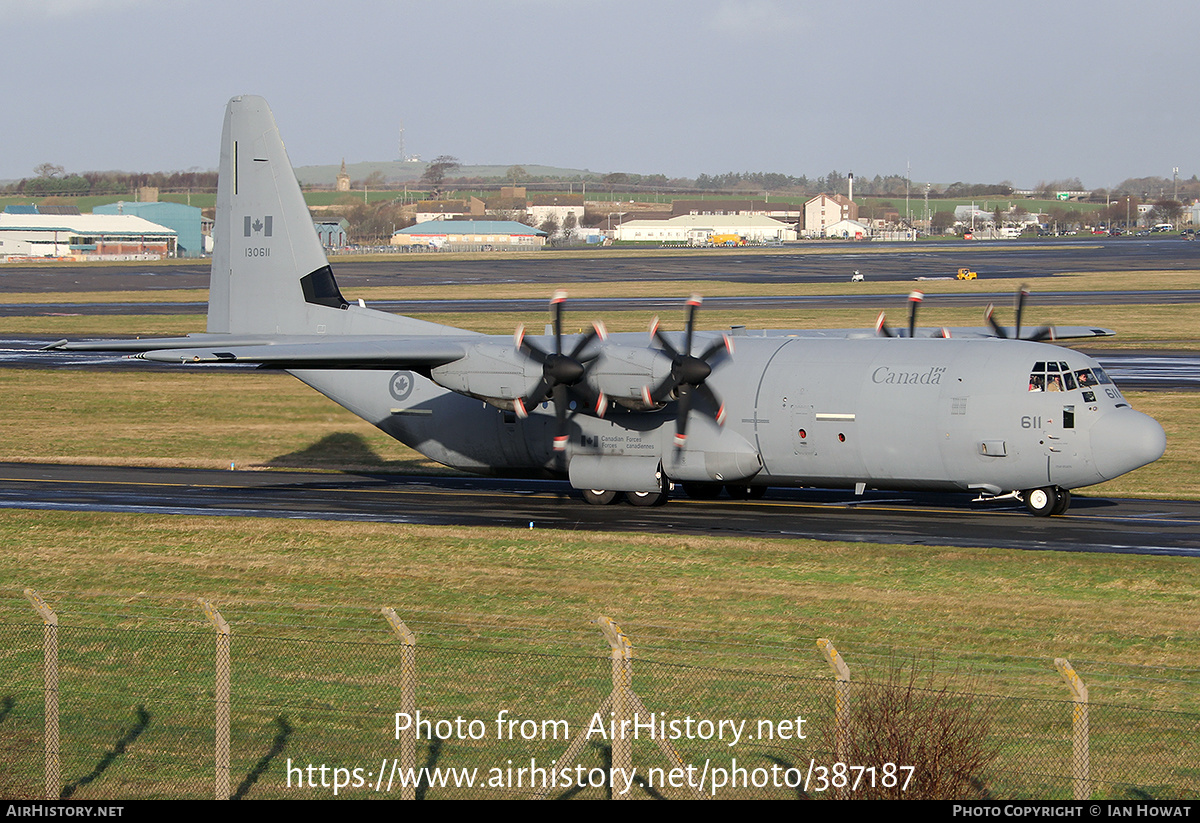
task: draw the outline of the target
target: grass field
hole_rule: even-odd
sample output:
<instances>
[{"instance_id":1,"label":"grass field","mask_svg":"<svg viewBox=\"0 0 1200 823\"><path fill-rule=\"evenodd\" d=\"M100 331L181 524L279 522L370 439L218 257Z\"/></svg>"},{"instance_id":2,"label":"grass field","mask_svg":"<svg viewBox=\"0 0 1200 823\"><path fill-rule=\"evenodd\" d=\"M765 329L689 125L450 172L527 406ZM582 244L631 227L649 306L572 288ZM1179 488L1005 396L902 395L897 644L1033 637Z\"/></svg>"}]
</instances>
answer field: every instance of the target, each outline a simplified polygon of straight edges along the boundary
<instances>
[{"instance_id":1,"label":"grass field","mask_svg":"<svg viewBox=\"0 0 1200 823\"><path fill-rule=\"evenodd\" d=\"M673 536L439 528L259 519L200 518L10 511L0 517L0 619L8 626L4 657L13 709L0 727L0 755L13 734L36 733L39 714L36 678L41 632L18 590L35 586L60 614L64 669L60 698L72 717L64 738L65 780L85 774L141 709L151 719L126 758L79 797L204 796L212 640L194 598L214 601L234 630L234 769L245 775L270 744L273 723L283 719L292 731L284 753L300 761L353 765L387 752L396 694L397 647L377 613L381 605L393 605L418 636L419 705L434 718L491 718L503 707L524 718L567 718L578 727L607 692L606 645L592 623L598 613L614 616L635 645L634 686L651 710L678 716L782 719L798 712L808 717L814 740L790 748L679 744L686 759L819 758L831 727L829 677L815 638L832 638L859 683L882 677L895 662L936 669L931 685L976 692L1003 751L988 784L1001 797L1064 797L1070 706L1052 658L1068 656L1090 687L1097 796L1120 796L1130 787L1170 797L1197 791L1194 750L1200 714L1200 645L1192 628L1200 587L1188 559ZM507 758L560 756L565 745L450 742L439 748L443 765L495 765ZM40 762L31 746L28 758L6 766L7 780L35 786ZM266 773L255 796L323 796L287 790L279 763ZM661 760L643 747L637 758L645 766ZM591 749L582 762L600 763Z\"/></svg>"}]
</instances>

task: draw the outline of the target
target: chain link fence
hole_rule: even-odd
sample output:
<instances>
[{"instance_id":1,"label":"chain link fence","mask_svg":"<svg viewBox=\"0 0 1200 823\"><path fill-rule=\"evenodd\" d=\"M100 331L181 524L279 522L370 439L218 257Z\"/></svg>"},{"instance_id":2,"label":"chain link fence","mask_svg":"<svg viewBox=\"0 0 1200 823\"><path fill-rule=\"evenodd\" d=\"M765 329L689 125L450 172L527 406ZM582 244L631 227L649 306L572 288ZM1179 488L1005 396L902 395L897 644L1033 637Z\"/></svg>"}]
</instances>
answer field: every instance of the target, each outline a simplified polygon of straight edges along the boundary
<instances>
[{"instance_id":1,"label":"chain link fence","mask_svg":"<svg viewBox=\"0 0 1200 823\"><path fill-rule=\"evenodd\" d=\"M1075 663L1080 678L1114 695L1141 694L1140 704L1074 701L1051 661L971 656L950 659L864 646L840 649L850 680L839 679L811 638L769 643L650 625L585 624L545 616L516 619L485 615L399 614L409 640L375 610L247 604L223 608L229 657L228 741L221 722L220 629L196 603L148 600L128 603L99 595L85 602L45 594L58 626L22 602L0 604L6 639L0 646L0 796L8 798L366 798L844 798L867 797L1056 798L1196 798L1200 793L1200 716L1193 704L1199 672Z\"/></svg>"}]
</instances>

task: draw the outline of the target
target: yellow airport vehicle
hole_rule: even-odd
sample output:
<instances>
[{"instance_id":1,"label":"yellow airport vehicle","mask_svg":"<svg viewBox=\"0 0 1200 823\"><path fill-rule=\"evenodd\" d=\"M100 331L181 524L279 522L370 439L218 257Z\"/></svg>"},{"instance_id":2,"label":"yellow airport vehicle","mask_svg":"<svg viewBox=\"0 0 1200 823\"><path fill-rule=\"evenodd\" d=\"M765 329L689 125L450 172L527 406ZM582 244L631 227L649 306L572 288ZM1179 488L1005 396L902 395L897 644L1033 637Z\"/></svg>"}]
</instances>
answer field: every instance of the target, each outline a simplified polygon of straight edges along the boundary
<instances>
[{"instance_id":1,"label":"yellow airport vehicle","mask_svg":"<svg viewBox=\"0 0 1200 823\"><path fill-rule=\"evenodd\" d=\"M958 269L957 276L957 280L974 280L978 278L978 273L969 269L964 267Z\"/></svg>"},{"instance_id":2,"label":"yellow airport vehicle","mask_svg":"<svg viewBox=\"0 0 1200 823\"><path fill-rule=\"evenodd\" d=\"M709 237L709 242L714 246L745 246L745 240L742 236L735 234L714 234Z\"/></svg>"}]
</instances>

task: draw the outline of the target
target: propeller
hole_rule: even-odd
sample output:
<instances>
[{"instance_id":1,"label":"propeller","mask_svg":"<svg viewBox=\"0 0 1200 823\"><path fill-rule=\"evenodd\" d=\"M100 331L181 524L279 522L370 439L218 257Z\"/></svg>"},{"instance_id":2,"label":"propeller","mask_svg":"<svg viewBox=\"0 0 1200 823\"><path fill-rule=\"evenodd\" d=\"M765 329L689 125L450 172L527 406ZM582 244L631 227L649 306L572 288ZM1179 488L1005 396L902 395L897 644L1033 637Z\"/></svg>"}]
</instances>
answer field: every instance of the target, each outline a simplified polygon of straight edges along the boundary
<instances>
[{"instance_id":1,"label":"propeller","mask_svg":"<svg viewBox=\"0 0 1200 823\"><path fill-rule=\"evenodd\" d=\"M542 375L534 389L526 396L513 401L515 413L521 418L527 417L529 409L549 398L554 402L557 421L553 450L560 452L564 451L568 440L567 421L570 389L580 383L586 375L585 362L595 359L595 354L588 358L580 357L588 345L596 338L607 339L607 333L602 323L596 322L591 329L580 338L570 353L563 353L562 326L563 305L567 296L565 291L556 291L549 303L554 313L554 352L549 352L525 337L523 325L518 326L514 334L514 340L516 347L542 366ZM608 404L602 392L595 400L594 412L602 418Z\"/></svg>"},{"instance_id":2,"label":"propeller","mask_svg":"<svg viewBox=\"0 0 1200 823\"><path fill-rule=\"evenodd\" d=\"M917 310L924 297L923 292L914 289L908 297L909 305L907 337L911 339L915 336ZM906 335L895 333L886 323L886 317L884 312L879 313L876 323L876 335L892 338ZM934 337L949 338L950 334L948 330L943 327Z\"/></svg>"},{"instance_id":3,"label":"propeller","mask_svg":"<svg viewBox=\"0 0 1200 823\"><path fill-rule=\"evenodd\" d=\"M712 371L712 359L723 350L731 356L733 352L733 340L727 335L712 343L699 355L692 355L696 313L703 300L699 295L693 295L687 302L688 309L683 348L679 351L659 328L657 316L650 324L651 339L656 339L672 360L671 372L656 388L643 387L643 401L650 407L663 402L674 393L677 401L675 448L681 448L685 445L687 424L695 396L699 396L710 408L705 412L712 416L718 425L723 425L725 418L725 406L705 382Z\"/></svg>"},{"instance_id":4,"label":"propeller","mask_svg":"<svg viewBox=\"0 0 1200 823\"><path fill-rule=\"evenodd\" d=\"M985 319L995 332L997 337L1004 339L1021 339L1033 341L1054 340L1054 332L1052 327L1046 326L1039 327L1027 336L1022 337L1021 326L1024 304L1030 292L1025 286L1021 286L1017 292L1015 302L1015 328L1011 334L994 319L994 304L989 304L985 311Z\"/></svg>"}]
</instances>

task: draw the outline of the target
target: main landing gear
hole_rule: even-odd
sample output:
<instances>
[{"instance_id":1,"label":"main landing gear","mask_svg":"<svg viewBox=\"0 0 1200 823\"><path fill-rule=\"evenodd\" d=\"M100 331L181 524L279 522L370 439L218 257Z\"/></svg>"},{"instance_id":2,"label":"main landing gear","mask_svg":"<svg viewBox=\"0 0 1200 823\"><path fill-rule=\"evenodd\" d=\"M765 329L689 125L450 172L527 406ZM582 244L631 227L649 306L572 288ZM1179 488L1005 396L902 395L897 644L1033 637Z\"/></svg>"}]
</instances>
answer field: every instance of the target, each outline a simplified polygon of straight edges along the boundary
<instances>
[{"instance_id":1,"label":"main landing gear","mask_svg":"<svg viewBox=\"0 0 1200 823\"><path fill-rule=\"evenodd\" d=\"M659 491L646 491L638 492L628 491L623 494L629 504L640 507L660 506L666 503L669 495L668 489L665 484ZM595 505L608 505L616 502L622 493L615 490L606 490L584 489L580 491L585 502Z\"/></svg>"},{"instance_id":2,"label":"main landing gear","mask_svg":"<svg viewBox=\"0 0 1200 823\"><path fill-rule=\"evenodd\" d=\"M686 482L681 484L684 491L690 498L701 500L714 500L724 492L735 500L754 500L761 499L767 490L765 486L753 486L744 484L696 483ZM626 501L632 505L641 507L658 506L666 503L669 496L669 487L665 483L663 488L656 492L652 491L635 492L629 491L623 493L611 490L582 489L581 494L585 502L595 505L608 505L616 502L623 495Z\"/></svg>"},{"instance_id":3,"label":"main landing gear","mask_svg":"<svg viewBox=\"0 0 1200 823\"><path fill-rule=\"evenodd\" d=\"M1022 497L1028 510L1035 516L1043 517L1053 515L1059 515L1065 513L1069 507L1071 498L1070 491L1056 486L1050 486L1022 491Z\"/></svg>"},{"instance_id":4,"label":"main landing gear","mask_svg":"<svg viewBox=\"0 0 1200 823\"><path fill-rule=\"evenodd\" d=\"M619 493L613 490L597 490L583 489L582 494L583 498L587 503L595 505L607 505L615 502Z\"/></svg>"}]
</instances>

